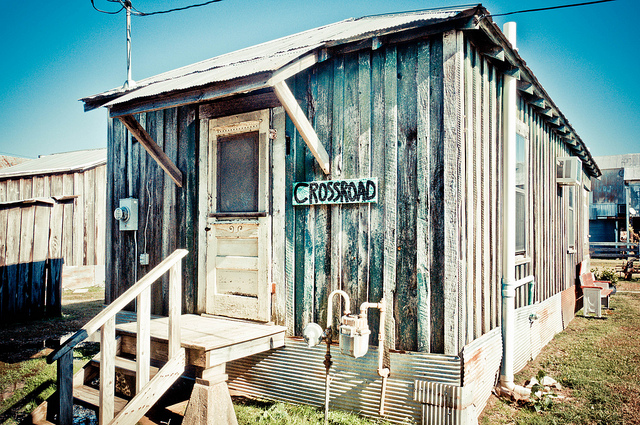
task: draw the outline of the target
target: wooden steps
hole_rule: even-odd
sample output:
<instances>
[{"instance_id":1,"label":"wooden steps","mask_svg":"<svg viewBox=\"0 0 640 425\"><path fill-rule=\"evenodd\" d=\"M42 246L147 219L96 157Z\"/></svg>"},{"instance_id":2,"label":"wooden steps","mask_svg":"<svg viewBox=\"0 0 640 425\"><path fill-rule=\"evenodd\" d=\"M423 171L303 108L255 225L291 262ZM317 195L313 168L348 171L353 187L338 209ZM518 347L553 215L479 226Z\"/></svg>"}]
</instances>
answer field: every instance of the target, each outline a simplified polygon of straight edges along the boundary
<instances>
[{"instance_id":1,"label":"wooden steps","mask_svg":"<svg viewBox=\"0 0 640 425\"><path fill-rule=\"evenodd\" d=\"M115 367L117 372L120 372L128 376L136 376L136 361L134 360L118 356L115 356ZM95 355L90 362L91 365L99 369L100 363L99 355ZM157 373L159 369L158 367L150 366L150 378L153 378Z\"/></svg>"},{"instance_id":2,"label":"wooden steps","mask_svg":"<svg viewBox=\"0 0 640 425\"><path fill-rule=\"evenodd\" d=\"M74 388L74 398L86 405L97 408L100 403L99 394L99 390L89 386L85 385L81 385ZM122 398L116 396L114 399L114 410L116 415L125 407L128 402L129 401Z\"/></svg>"}]
</instances>

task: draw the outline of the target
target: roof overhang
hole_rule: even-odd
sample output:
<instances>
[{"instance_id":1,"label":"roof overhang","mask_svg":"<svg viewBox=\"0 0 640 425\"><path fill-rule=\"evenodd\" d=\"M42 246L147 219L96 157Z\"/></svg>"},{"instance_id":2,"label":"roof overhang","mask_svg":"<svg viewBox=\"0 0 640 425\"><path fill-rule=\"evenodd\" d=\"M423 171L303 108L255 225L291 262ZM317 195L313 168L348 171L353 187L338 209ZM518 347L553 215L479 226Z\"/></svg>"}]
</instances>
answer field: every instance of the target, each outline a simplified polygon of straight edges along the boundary
<instances>
[{"instance_id":1,"label":"roof overhang","mask_svg":"<svg viewBox=\"0 0 640 425\"><path fill-rule=\"evenodd\" d=\"M588 148L554 102L518 53L513 47L499 27L488 17L478 16L474 18L474 24L467 29L484 39L484 44L489 51L483 53L495 60L499 60L504 68L518 79L518 88L525 101L535 107L541 116L573 153L581 159L583 166L592 177L600 177L602 174ZM500 53L500 59L496 59L496 52Z\"/></svg>"},{"instance_id":2,"label":"roof overhang","mask_svg":"<svg viewBox=\"0 0 640 425\"><path fill-rule=\"evenodd\" d=\"M415 19L398 25L377 29L368 28L365 32L347 31L349 36L328 40L316 40L304 45L296 45L287 50L273 50L276 42L285 44L296 35L232 53L241 56L242 52L261 47L272 53L266 56L209 67L209 60L159 75L150 79L139 81L137 86L131 89L120 88L82 99L86 111L103 106L108 107L110 116L114 118L155 110L214 101L259 91L272 91L277 83L333 55L365 49L376 49L382 46L420 38L454 29L463 30L471 37L477 39L484 55L491 59L503 72L513 76L519 80L518 87L523 98L537 109L541 116L564 143L569 147L570 151L581 159L584 167L591 176L598 177L602 174L587 147L520 56L493 21L485 8L480 5L462 10L457 10L446 17ZM315 30L331 30L330 25ZM333 25L349 23L353 20L347 20Z\"/></svg>"}]
</instances>

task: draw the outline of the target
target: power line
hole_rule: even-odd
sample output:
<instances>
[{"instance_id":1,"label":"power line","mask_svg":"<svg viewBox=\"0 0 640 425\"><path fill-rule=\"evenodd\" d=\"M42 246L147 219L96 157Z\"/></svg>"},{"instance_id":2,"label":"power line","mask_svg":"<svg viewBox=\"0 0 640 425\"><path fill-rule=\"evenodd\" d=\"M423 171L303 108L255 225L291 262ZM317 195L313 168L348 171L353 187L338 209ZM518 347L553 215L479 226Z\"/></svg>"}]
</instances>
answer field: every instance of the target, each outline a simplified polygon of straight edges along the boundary
<instances>
[{"instance_id":1,"label":"power line","mask_svg":"<svg viewBox=\"0 0 640 425\"><path fill-rule=\"evenodd\" d=\"M149 16L161 14L165 14L177 11L180 11L188 9L193 8L204 6L214 3L220 2L223 0L211 0L206 2L182 7L165 10L160 11L148 12L143 12L139 10L132 6L138 16Z\"/></svg>"},{"instance_id":2,"label":"power line","mask_svg":"<svg viewBox=\"0 0 640 425\"><path fill-rule=\"evenodd\" d=\"M118 11L107 11L99 9L95 6L94 0L91 0L91 3L94 9L99 12L107 14L112 14L112 15L120 13L124 8L124 4ZM107 1L114 2L110 0L109 0Z\"/></svg>"},{"instance_id":3,"label":"power line","mask_svg":"<svg viewBox=\"0 0 640 425\"><path fill-rule=\"evenodd\" d=\"M148 12L141 11L134 7L129 0L105 0L111 3L119 3L122 7L117 11L107 11L99 9L94 5L94 0L91 0L91 3L94 9L99 12L109 14L118 14L123 10L127 8L131 8L131 13L137 16L150 16L154 15L171 13L172 12L185 10L189 9L208 5L214 3L220 2L223 0L212 0L197 4L193 4L187 6L158 11Z\"/></svg>"},{"instance_id":4,"label":"power line","mask_svg":"<svg viewBox=\"0 0 640 425\"><path fill-rule=\"evenodd\" d=\"M542 8L523 10L497 14L486 15L485 17L492 17L505 16L522 13L534 12L552 10L566 8L604 3L608 2L617 1L615 0L599 0L597 1L586 2L580 3L548 7Z\"/></svg>"}]
</instances>

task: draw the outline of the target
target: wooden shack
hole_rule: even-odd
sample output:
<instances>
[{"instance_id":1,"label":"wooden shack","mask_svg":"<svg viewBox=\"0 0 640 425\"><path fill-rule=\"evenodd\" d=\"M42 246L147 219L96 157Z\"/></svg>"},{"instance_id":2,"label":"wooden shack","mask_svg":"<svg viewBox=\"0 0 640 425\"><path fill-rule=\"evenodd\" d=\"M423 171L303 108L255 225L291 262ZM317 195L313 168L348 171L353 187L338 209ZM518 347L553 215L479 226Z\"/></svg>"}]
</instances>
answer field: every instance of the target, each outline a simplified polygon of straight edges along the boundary
<instances>
[{"instance_id":1,"label":"wooden shack","mask_svg":"<svg viewBox=\"0 0 640 425\"><path fill-rule=\"evenodd\" d=\"M44 156L0 170L0 265L2 269L0 291L3 321L13 317L25 317L17 312L26 308L25 315L36 316L44 313L45 295L35 293L45 291L45 261L60 260L63 281L68 285L83 285L100 284L104 283L105 233L104 218L106 195L106 149L95 149L61 153ZM56 297L58 315L60 298Z\"/></svg>"},{"instance_id":2,"label":"wooden shack","mask_svg":"<svg viewBox=\"0 0 640 425\"><path fill-rule=\"evenodd\" d=\"M518 52L482 6L383 15L346 20L234 52L137 82L135 88L120 88L83 99L86 111L103 106L109 110L108 126L106 294L110 302L177 248L189 250L182 267L183 311L285 325L286 346L226 363L229 387L249 395L321 406L324 402L324 347L308 348L299 338L310 321L326 325L329 293L340 289L349 295L353 312L364 302L385 300L386 318L381 326L374 310L368 318L372 334L370 352L358 360L335 352L331 376L331 408L351 410L399 423L408 418L436 423L472 423L485 405L497 375L513 375L511 370L500 372L507 321L517 341L508 358L516 372L573 318L576 306L575 266L588 259L588 193L591 178L601 174L589 151ZM111 213L125 197L138 200L138 233L122 231ZM167 281L152 292L152 312L167 314ZM376 374L379 326L389 380ZM149 265L140 265L139 254L149 254ZM514 304L513 316L506 312L506 297Z\"/></svg>"}]
</instances>

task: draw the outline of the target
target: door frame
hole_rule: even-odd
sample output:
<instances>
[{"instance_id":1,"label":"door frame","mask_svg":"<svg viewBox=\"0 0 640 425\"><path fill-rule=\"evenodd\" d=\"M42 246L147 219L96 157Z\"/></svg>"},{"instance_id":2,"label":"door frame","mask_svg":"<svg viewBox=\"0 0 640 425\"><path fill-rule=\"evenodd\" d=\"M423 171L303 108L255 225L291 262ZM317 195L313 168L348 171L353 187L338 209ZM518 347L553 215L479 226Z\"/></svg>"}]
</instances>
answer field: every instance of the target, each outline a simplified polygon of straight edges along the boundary
<instances>
[{"instance_id":1,"label":"door frame","mask_svg":"<svg viewBox=\"0 0 640 425\"><path fill-rule=\"evenodd\" d=\"M271 317L271 229L271 205L269 185L270 179L270 152L269 139L270 113L268 109L209 119L206 115L200 117L199 189L199 193L198 298L197 311L204 314L211 305L212 293L207 284L209 268L208 263L208 232L212 231L211 221L217 220L209 217L211 212L214 212L217 204L215 189L216 179L216 149L218 136L258 131L259 135L259 147L258 210L263 216L250 218L234 217L231 214L223 220L252 220L258 222L260 231L259 256L258 314L256 320L269 321Z\"/></svg>"}]
</instances>

